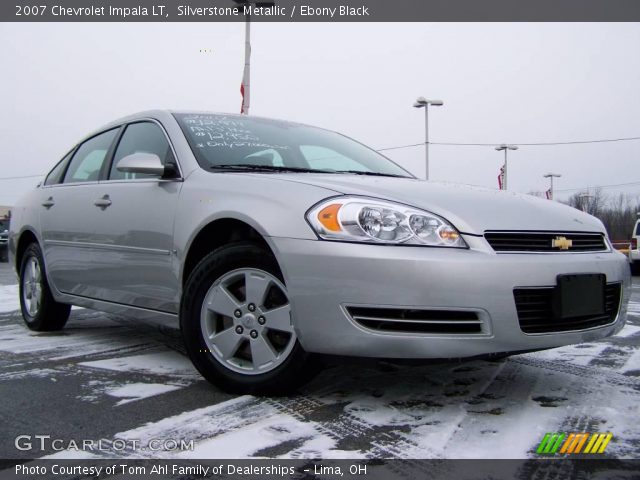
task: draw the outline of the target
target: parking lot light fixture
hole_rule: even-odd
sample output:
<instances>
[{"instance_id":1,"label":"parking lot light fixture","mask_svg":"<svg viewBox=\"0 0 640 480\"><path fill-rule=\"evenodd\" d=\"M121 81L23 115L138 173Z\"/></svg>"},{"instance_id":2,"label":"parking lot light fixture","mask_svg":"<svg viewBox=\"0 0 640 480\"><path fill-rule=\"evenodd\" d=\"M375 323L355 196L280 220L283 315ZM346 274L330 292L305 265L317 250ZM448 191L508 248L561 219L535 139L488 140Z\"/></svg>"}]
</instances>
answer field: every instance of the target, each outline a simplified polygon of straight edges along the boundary
<instances>
[{"instance_id":1,"label":"parking lot light fixture","mask_svg":"<svg viewBox=\"0 0 640 480\"><path fill-rule=\"evenodd\" d=\"M504 190L507 190L507 177L508 173L507 162L507 152L510 150L518 150L518 146L509 144L502 144L496 147L495 146L495 150L500 151L504 151L504 155L505 159L504 164L504 181L503 186L502 184Z\"/></svg>"},{"instance_id":2,"label":"parking lot light fixture","mask_svg":"<svg viewBox=\"0 0 640 480\"><path fill-rule=\"evenodd\" d=\"M561 177L563 175L559 174L552 173L548 173L542 176L545 178L549 178L550 180L549 196L549 200L553 200L554 194L554 177L557 178Z\"/></svg>"},{"instance_id":3,"label":"parking lot light fixture","mask_svg":"<svg viewBox=\"0 0 640 480\"><path fill-rule=\"evenodd\" d=\"M416 108L424 108L425 112L425 166L426 168L425 179L429 181L429 145L428 114L429 106L443 106L443 101L434 99L430 100L423 97L419 97L416 101L413 106Z\"/></svg>"}]
</instances>

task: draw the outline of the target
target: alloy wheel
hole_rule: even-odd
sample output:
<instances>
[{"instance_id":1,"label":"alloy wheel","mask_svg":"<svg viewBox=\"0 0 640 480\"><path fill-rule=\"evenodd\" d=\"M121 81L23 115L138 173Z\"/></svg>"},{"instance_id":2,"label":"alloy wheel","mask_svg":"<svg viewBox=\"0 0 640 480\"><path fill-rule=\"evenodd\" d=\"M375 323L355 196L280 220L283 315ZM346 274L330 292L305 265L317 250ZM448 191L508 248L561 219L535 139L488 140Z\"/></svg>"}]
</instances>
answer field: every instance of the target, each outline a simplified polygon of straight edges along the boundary
<instances>
[{"instance_id":1,"label":"alloy wheel","mask_svg":"<svg viewBox=\"0 0 640 480\"><path fill-rule=\"evenodd\" d=\"M201 331L209 352L215 359L227 368L238 373L252 375L264 373L275 369L287 359L296 342L296 335L291 320L291 309L285 286L277 277L263 270L247 268L242 268L226 273L214 283L205 295L201 311Z\"/></svg>"}]
</instances>

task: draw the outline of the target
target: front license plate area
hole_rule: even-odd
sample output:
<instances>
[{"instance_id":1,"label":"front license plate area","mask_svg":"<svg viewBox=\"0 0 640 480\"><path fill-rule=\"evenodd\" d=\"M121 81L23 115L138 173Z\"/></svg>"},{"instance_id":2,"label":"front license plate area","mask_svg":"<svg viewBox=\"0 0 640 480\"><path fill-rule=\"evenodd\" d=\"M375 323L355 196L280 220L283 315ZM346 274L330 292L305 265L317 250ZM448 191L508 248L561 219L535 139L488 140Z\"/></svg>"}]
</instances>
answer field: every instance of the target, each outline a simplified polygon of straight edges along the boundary
<instances>
[{"instance_id":1,"label":"front license plate area","mask_svg":"<svg viewBox=\"0 0 640 480\"><path fill-rule=\"evenodd\" d=\"M603 274L572 274L570 275L559 275L557 278L557 284L554 291L553 300L553 312L556 318L562 319L587 316L601 315L605 313L605 298L606 276Z\"/></svg>"}]
</instances>

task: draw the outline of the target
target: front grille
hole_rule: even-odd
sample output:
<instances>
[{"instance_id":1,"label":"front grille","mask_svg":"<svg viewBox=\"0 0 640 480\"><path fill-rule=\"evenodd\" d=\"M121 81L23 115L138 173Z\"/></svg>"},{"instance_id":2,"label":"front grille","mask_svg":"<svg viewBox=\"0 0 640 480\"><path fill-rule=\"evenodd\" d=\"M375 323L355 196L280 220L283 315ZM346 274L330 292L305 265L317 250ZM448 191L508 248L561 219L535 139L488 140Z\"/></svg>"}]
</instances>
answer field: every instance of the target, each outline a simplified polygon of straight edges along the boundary
<instances>
[{"instance_id":1,"label":"front grille","mask_svg":"<svg viewBox=\"0 0 640 480\"><path fill-rule=\"evenodd\" d=\"M603 251L608 250L604 236L599 233L536 232L486 232L484 236L495 252L578 252ZM567 249L563 249L553 246L553 241L560 237L571 241L572 245Z\"/></svg>"},{"instance_id":2,"label":"front grille","mask_svg":"<svg viewBox=\"0 0 640 480\"><path fill-rule=\"evenodd\" d=\"M347 311L353 320L360 325L369 329L379 331L431 334L477 334L482 333L482 321L476 312L468 311L407 309L357 307L347 307Z\"/></svg>"},{"instance_id":3,"label":"front grille","mask_svg":"<svg viewBox=\"0 0 640 480\"><path fill-rule=\"evenodd\" d=\"M525 333L546 333L581 330L605 325L613 322L617 315L620 303L621 289L621 283L611 283L606 285L605 294L605 313L601 315L577 317L565 319L556 318L553 312L553 297L554 287L532 288L514 288L514 296L521 330Z\"/></svg>"}]
</instances>

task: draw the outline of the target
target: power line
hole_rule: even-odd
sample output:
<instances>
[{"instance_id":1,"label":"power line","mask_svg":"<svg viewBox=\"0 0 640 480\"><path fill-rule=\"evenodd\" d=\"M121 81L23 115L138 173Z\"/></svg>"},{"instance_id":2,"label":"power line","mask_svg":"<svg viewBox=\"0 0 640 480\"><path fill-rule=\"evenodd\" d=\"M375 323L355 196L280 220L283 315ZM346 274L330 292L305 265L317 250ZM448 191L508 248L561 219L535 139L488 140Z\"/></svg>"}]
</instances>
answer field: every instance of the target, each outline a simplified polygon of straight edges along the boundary
<instances>
[{"instance_id":1,"label":"power line","mask_svg":"<svg viewBox=\"0 0 640 480\"><path fill-rule=\"evenodd\" d=\"M583 144L606 143L629 141L636 141L640 140L640 137L622 137L624 138L604 139L577 141L549 142L536 142L532 143L520 142L508 142L511 144L522 146L547 146L568 145ZM429 142L430 145L453 146L481 146L483 147L498 146L505 142L495 143L475 143L453 142ZM411 144L382 148L376 151L384 151L421 146L425 146L425 142Z\"/></svg>"},{"instance_id":2,"label":"power line","mask_svg":"<svg viewBox=\"0 0 640 480\"><path fill-rule=\"evenodd\" d=\"M379 152L382 151L392 150L399 149L413 147L420 146L424 146L426 142L422 142L422 143L406 145L392 147L388 147L375 150Z\"/></svg>"},{"instance_id":3,"label":"power line","mask_svg":"<svg viewBox=\"0 0 640 480\"><path fill-rule=\"evenodd\" d=\"M617 184L601 185L595 185L584 187L579 188L559 189L555 189L555 192L566 192L586 190L590 189L607 188L611 188L627 186L631 186L640 185L640 181L636 181L634 182Z\"/></svg>"},{"instance_id":4,"label":"power line","mask_svg":"<svg viewBox=\"0 0 640 480\"><path fill-rule=\"evenodd\" d=\"M40 178L44 176L44 174L40 174L38 175L30 175L22 176L4 177L0 177L0 180L12 180L17 179L36 178L36 177Z\"/></svg>"}]
</instances>

